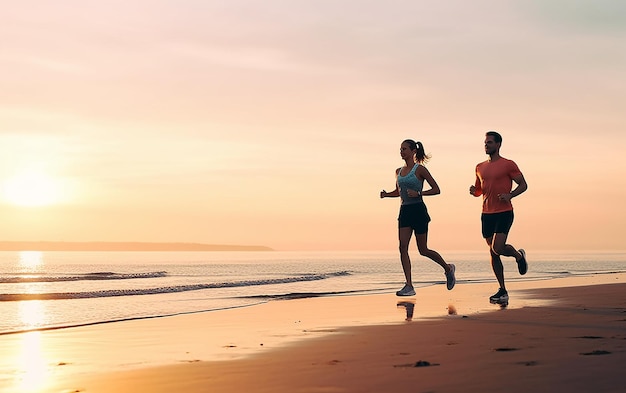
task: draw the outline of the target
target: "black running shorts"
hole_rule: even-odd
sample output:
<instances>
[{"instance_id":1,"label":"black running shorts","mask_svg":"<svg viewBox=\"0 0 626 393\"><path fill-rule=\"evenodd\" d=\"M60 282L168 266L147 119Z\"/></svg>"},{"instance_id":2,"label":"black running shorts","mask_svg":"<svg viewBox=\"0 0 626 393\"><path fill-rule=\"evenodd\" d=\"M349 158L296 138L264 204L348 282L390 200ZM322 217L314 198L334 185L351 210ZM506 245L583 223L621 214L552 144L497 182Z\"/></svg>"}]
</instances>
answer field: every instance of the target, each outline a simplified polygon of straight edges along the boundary
<instances>
[{"instance_id":1,"label":"black running shorts","mask_svg":"<svg viewBox=\"0 0 626 393\"><path fill-rule=\"evenodd\" d=\"M492 237L496 233L501 233L508 234L511 227L513 223L514 217L513 210L497 213L484 213L481 215L482 229L482 234L485 239Z\"/></svg>"},{"instance_id":2,"label":"black running shorts","mask_svg":"<svg viewBox=\"0 0 626 393\"><path fill-rule=\"evenodd\" d=\"M399 228L411 227L417 234L425 234L428 230L428 224L431 220L431 219L427 211L426 205L422 202L411 204L401 205L398 220Z\"/></svg>"}]
</instances>

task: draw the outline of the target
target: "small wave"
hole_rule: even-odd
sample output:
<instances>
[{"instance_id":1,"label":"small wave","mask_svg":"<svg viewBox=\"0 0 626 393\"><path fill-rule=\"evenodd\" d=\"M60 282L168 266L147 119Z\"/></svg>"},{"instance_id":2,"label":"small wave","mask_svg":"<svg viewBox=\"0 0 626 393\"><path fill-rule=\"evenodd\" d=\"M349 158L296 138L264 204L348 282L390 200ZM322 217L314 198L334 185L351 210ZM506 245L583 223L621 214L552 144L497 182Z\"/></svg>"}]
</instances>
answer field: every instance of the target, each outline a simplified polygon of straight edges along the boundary
<instances>
[{"instance_id":1,"label":"small wave","mask_svg":"<svg viewBox=\"0 0 626 393\"><path fill-rule=\"evenodd\" d=\"M321 292L295 292L282 294L268 295L245 296L244 298L255 299L280 300L289 300L309 298L317 297L332 296L350 295L357 294L367 294L378 293L382 291L386 291L390 289L370 289L366 290L351 290L343 291Z\"/></svg>"},{"instance_id":2,"label":"small wave","mask_svg":"<svg viewBox=\"0 0 626 393\"><path fill-rule=\"evenodd\" d=\"M81 281L100 280L116 280L137 279L158 278L167 276L167 271L159 271L157 272L129 273L101 272L95 272L78 275L66 276L35 276L31 275L25 276L0 277L0 284L7 283L32 283L55 282Z\"/></svg>"},{"instance_id":3,"label":"small wave","mask_svg":"<svg viewBox=\"0 0 626 393\"><path fill-rule=\"evenodd\" d=\"M183 285L152 288L136 289L106 290L83 292L43 293L38 293L0 294L0 301L41 300L85 299L90 298L129 296L161 294L173 293L191 291L197 290L255 286L263 285L282 284L321 280L333 277L345 276L351 274L346 271L323 274L315 274L275 279L251 280L229 282Z\"/></svg>"}]
</instances>

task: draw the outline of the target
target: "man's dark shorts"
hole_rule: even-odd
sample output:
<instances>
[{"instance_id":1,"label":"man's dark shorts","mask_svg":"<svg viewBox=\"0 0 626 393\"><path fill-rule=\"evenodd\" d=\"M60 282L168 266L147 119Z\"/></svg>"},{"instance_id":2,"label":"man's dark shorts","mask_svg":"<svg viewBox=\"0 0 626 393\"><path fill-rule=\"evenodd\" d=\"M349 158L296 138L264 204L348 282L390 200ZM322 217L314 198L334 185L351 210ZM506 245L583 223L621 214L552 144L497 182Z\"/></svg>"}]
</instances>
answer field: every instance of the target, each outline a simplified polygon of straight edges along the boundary
<instances>
[{"instance_id":1,"label":"man's dark shorts","mask_svg":"<svg viewBox=\"0 0 626 393\"><path fill-rule=\"evenodd\" d=\"M411 227L415 232L417 234L425 234L428 230L428 224L431 220L431 219L427 211L426 205L422 202L413 204L401 205L398 220L399 228Z\"/></svg>"},{"instance_id":2,"label":"man's dark shorts","mask_svg":"<svg viewBox=\"0 0 626 393\"><path fill-rule=\"evenodd\" d=\"M496 233L501 233L508 234L511 227L513 223L514 217L513 210L503 212L487 214L486 212L481 215L482 229L482 234L485 239L492 237Z\"/></svg>"}]
</instances>

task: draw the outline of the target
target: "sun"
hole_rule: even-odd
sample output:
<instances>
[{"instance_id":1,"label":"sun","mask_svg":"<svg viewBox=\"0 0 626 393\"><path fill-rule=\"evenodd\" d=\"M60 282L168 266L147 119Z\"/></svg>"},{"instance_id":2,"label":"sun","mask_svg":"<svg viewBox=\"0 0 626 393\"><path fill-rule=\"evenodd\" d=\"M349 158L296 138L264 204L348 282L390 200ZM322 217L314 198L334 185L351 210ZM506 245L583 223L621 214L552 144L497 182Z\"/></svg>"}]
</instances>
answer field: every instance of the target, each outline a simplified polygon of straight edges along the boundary
<instances>
[{"instance_id":1,"label":"sun","mask_svg":"<svg viewBox=\"0 0 626 393\"><path fill-rule=\"evenodd\" d=\"M44 206L54 204L60 201L61 193L61 188L58 182L43 171L35 170L27 170L17 173L5 181L3 190L5 199L10 203L21 206Z\"/></svg>"}]
</instances>

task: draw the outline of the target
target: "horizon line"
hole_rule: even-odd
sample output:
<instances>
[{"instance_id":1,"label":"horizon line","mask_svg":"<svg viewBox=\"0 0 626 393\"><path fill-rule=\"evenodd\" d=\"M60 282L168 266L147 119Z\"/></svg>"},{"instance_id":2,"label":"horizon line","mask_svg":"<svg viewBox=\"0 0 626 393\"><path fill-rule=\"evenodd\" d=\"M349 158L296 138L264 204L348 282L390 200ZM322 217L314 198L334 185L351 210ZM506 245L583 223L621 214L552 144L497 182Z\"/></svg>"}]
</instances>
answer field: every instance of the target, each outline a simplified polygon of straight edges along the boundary
<instances>
[{"instance_id":1,"label":"horizon line","mask_svg":"<svg viewBox=\"0 0 626 393\"><path fill-rule=\"evenodd\" d=\"M4 241L0 241L0 251L276 251L270 247L257 245L239 245L213 244L189 242L146 242L132 241L128 242L114 241Z\"/></svg>"}]
</instances>

